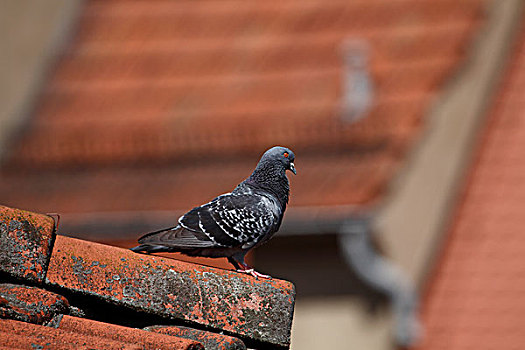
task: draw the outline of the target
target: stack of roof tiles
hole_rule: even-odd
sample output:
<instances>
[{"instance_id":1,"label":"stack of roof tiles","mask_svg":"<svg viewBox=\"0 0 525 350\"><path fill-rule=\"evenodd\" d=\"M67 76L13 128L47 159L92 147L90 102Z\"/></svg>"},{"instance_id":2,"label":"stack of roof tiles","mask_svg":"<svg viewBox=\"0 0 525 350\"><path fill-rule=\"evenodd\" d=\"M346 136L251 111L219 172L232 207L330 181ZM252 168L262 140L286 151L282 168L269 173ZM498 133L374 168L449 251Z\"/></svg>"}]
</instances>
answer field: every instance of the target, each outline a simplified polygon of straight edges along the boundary
<instances>
[{"instance_id":1,"label":"stack of roof tiles","mask_svg":"<svg viewBox=\"0 0 525 350\"><path fill-rule=\"evenodd\" d=\"M0 276L3 282L0 286L0 348L74 349L78 348L115 349L246 349L246 345L255 348L289 348L290 335L295 293L292 283L275 279L262 281L246 275L159 257L139 255L123 249L56 235L52 217L0 206ZM146 327L144 330L131 327Z\"/></svg>"},{"instance_id":2,"label":"stack of roof tiles","mask_svg":"<svg viewBox=\"0 0 525 350\"><path fill-rule=\"evenodd\" d=\"M370 206L379 199L421 128L423 115L449 75L459 63L481 16L481 0L455 0L279 1L248 2L231 0L217 2L92 0L85 2L69 44L44 85L31 120L14 141L3 168L0 195L7 203L40 211L79 212L115 210L146 210L187 209L231 188L250 172L261 152L275 144L287 145L296 152L299 176L293 180L292 207L347 206ZM375 99L368 116L354 123L345 123L340 117L344 68L340 45L348 38L356 38L369 43Z\"/></svg>"},{"instance_id":3,"label":"stack of roof tiles","mask_svg":"<svg viewBox=\"0 0 525 350\"><path fill-rule=\"evenodd\" d=\"M525 347L525 324L522 317L525 312L525 217L524 213L525 187L525 97L522 90L525 85L525 28L521 28L511 58L505 70L503 80L490 111L476 150L475 160L469 172L468 181L454 219L447 236L445 245L429 287L423 310L423 319L427 328L427 337L420 348L425 350L438 349L460 350L469 349L521 349Z\"/></svg>"}]
</instances>

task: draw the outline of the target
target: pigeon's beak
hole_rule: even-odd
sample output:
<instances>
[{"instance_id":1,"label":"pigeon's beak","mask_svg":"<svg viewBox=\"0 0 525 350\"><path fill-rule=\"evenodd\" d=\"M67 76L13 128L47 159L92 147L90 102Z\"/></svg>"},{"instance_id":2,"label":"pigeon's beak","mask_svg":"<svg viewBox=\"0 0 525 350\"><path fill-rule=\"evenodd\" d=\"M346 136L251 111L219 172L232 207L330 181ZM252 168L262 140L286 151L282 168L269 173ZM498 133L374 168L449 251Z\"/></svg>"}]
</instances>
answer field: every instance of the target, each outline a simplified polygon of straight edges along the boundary
<instances>
[{"instance_id":1,"label":"pigeon's beak","mask_svg":"<svg viewBox=\"0 0 525 350\"><path fill-rule=\"evenodd\" d=\"M295 175L297 174L293 161L292 163L291 161L290 165L290 169L294 174Z\"/></svg>"}]
</instances>

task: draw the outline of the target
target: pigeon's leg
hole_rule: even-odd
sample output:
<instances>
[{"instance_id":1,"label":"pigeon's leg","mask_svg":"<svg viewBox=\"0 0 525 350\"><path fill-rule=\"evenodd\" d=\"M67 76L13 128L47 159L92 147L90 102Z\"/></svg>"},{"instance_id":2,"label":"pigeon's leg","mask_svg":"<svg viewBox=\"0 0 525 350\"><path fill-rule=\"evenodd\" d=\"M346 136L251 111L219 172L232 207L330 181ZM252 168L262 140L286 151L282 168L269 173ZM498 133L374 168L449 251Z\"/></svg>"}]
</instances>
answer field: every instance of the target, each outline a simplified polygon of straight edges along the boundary
<instances>
[{"instance_id":1,"label":"pigeon's leg","mask_svg":"<svg viewBox=\"0 0 525 350\"><path fill-rule=\"evenodd\" d=\"M228 261L233 265L236 270L239 270L240 269L240 265L236 260L231 257L228 257Z\"/></svg>"},{"instance_id":2,"label":"pigeon's leg","mask_svg":"<svg viewBox=\"0 0 525 350\"><path fill-rule=\"evenodd\" d=\"M271 278L271 276L259 273L260 272L255 271L255 269L247 264L244 259L246 254L246 252L241 252L229 257L228 256L228 261L234 266L237 272L249 274L256 278L272 279Z\"/></svg>"}]
</instances>

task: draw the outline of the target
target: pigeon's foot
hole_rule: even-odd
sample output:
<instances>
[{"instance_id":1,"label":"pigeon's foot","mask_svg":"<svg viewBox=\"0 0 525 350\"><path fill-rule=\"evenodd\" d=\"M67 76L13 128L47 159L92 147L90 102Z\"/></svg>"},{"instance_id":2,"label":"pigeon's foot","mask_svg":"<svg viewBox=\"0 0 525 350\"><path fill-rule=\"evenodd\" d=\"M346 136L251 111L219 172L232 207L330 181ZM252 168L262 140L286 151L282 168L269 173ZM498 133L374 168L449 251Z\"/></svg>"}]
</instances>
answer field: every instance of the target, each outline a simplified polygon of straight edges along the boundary
<instances>
[{"instance_id":1,"label":"pigeon's foot","mask_svg":"<svg viewBox=\"0 0 525 350\"><path fill-rule=\"evenodd\" d=\"M271 279L272 277L268 275L263 274L256 271L252 268L247 268L249 269L238 269L235 271L242 273L249 274L256 278Z\"/></svg>"},{"instance_id":2,"label":"pigeon's foot","mask_svg":"<svg viewBox=\"0 0 525 350\"><path fill-rule=\"evenodd\" d=\"M271 276L262 274L258 272L252 267L247 264L244 260L244 256L246 253L245 251L241 256L236 258L232 256L233 257L228 257L228 261L234 266L237 272L248 274L256 278L270 279L272 278Z\"/></svg>"}]
</instances>

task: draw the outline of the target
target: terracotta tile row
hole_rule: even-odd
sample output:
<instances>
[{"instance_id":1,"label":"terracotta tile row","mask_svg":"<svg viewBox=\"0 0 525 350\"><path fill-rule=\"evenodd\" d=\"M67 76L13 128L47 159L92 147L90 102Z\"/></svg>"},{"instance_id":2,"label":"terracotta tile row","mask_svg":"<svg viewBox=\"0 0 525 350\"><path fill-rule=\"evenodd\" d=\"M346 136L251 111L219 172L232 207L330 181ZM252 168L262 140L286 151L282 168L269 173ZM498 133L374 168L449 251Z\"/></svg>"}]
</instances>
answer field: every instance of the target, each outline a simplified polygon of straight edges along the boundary
<instances>
[{"instance_id":1,"label":"terracotta tile row","mask_svg":"<svg viewBox=\"0 0 525 350\"><path fill-rule=\"evenodd\" d=\"M467 21L426 28L408 28L402 27L388 31L349 33L339 32L301 36L293 35L286 36L280 35L270 40L258 41L225 42L221 40L213 41L190 41L182 45L176 42L162 41L153 41L141 43L125 42L118 44L93 44L76 48L66 53L54 78L56 82L67 81L91 81L96 80L150 78L165 79L185 77L197 78L236 74L256 74L304 70L337 69L342 65L341 44L345 38L359 38L369 41L371 45L371 56L387 63L403 64L416 58L423 60L447 59L462 53L464 38L472 29L472 22ZM241 58L244 64L238 64Z\"/></svg>"},{"instance_id":2,"label":"terracotta tile row","mask_svg":"<svg viewBox=\"0 0 525 350\"><path fill-rule=\"evenodd\" d=\"M264 35L270 32L283 32L302 33L317 32L322 29L358 32L367 27L388 27L396 24L427 23L439 23L442 19L475 18L479 15L479 1L410 1L361 1L355 2L335 1L328 4L322 1L302 2L287 2L278 5L274 2L248 5L241 2L223 2L216 4L172 4L158 0L154 5L145 6L139 2L124 3L112 2L90 2L84 13L84 24L79 34L79 42L105 41L110 42L149 40L150 38L167 39L190 37L194 38L205 37L229 37L243 31L253 35Z\"/></svg>"},{"instance_id":3,"label":"terracotta tile row","mask_svg":"<svg viewBox=\"0 0 525 350\"><path fill-rule=\"evenodd\" d=\"M378 105L365 122L346 125L335 116L329 121L321 118L324 111L332 110L331 114L337 114L338 106L319 106L319 110L314 109L314 105L305 105L304 114L300 110L291 110L286 113L280 113L276 111L266 113L266 120L258 116L264 114L261 109L250 124L242 117L247 115L239 112L236 118L231 114L223 121L214 118L214 114L202 115L187 121L184 129L170 128L176 121L163 120L149 121L145 120L129 125L129 120L96 120L77 123L73 121L59 121L42 125L20 149L16 156L9 159L10 166L40 167L73 164L77 162L91 163L102 162L131 162L143 159L151 160L182 159L195 155L211 158L216 156L216 161L231 157L241 150L248 151L256 159L259 149L264 149L267 144L293 144L296 152L303 152L305 148L323 145L325 149L370 149L380 144L391 144L394 151L396 142L412 135L413 129L419 126L419 117L430 96L424 93L385 101L385 105ZM99 130L96 134L86 133L86 129ZM218 127L229 127L220 131ZM187 129L197 131L188 133ZM279 120L284 115L288 118Z\"/></svg>"},{"instance_id":4,"label":"terracotta tile row","mask_svg":"<svg viewBox=\"0 0 525 350\"><path fill-rule=\"evenodd\" d=\"M155 333L137 329L106 323L64 315L56 322L56 329L78 334L82 336L103 338L114 341L132 344L142 349L182 349L195 350L204 349L203 345L195 340L191 340L178 337Z\"/></svg>"},{"instance_id":5,"label":"terracotta tile row","mask_svg":"<svg viewBox=\"0 0 525 350\"><path fill-rule=\"evenodd\" d=\"M136 124L167 125L176 130L187 129L197 124L212 123L232 123L243 120L244 124L237 127L248 127L257 123L261 124L264 117L269 118L274 124L278 122L298 121L302 119L307 122L313 119L320 121L324 120L328 125L334 117L339 117L338 109L340 104L336 96L341 93L338 86L323 85L316 87L324 92L314 99L297 96L290 101L280 97L274 100L270 97L276 93L265 90L259 101L254 100L252 104L241 101L233 101L232 92L222 91L217 88L209 91L209 97L216 96L205 103L197 103L196 96L191 96L191 90L185 93L189 98L173 99L170 91L178 91L180 87L151 88L146 90L126 88L120 91L110 91L104 95L97 94L94 90L78 94L71 92L45 94L46 100L42 107L42 114L35 124L35 133L39 128L54 127L57 123L64 127L89 126L106 121L109 126L114 122L127 123L131 127ZM379 94L378 99L373 102L377 110L372 109L371 113L378 112L384 108L396 114L398 108L405 107L409 108L431 92L426 89L406 91L402 94L397 93ZM430 88L443 77L421 78ZM289 88L288 93L293 95L293 89ZM199 129L193 130L195 134L199 134ZM228 132L227 128L217 132ZM285 92L280 87L278 91ZM314 91L308 93L314 95Z\"/></svg>"},{"instance_id":6,"label":"terracotta tile row","mask_svg":"<svg viewBox=\"0 0 525 350\"><path fill-rule=\"evenodd\" d=\"M64 316L76 323L76 328L71 327L55 328L7 319L0 319L0 345L12 349L28 349L32 348L47 349L79 349L77 348L126 350L137 349L150 349L205 350L204 346L195 341L170 336L154 335L149 332L105 323Z\"/></svg>"},{"instance_id":7,"label":"terracotta tile row","mask_svg":"<svg viewBox=\"0 0 525 350\"><path fill-rule=\"evenodd\" d=\"M168 168L158 171L154 169L136 169L131 172L127 169L112 170L102 169L95 171L70 171L65 174L43 172L37 175L3 175L6 182L0 184L0 189L4 194L4 200L15 204L21 202L20 196L31 203L31 210L42 210L61 207L64 190L70 195L67 207L63 207L62 212L66 213L87 211L92 212L111 211L116 205L122 210L188 210L209 200L221 193L231 191L234 186L249 175L254 165L252 160L243 158L233 160L230 164L217 168L216 163L205 161L197 165L186 164ZM364 158L358 154L342 156L336 151L324 150L315 156L305 157L297 162L298 176L291 178L291 198L292 212L294 206L314 206L320 202L332 206L351 204L364 204L377 200L386 189L386 180L401 159L398 154L369 157ZM18 187L18 193L12 193L4 187L8 185ZM40 192L50 193L44 200L39 196ZM97 193L97 197L93 198L92 193ZM134 199L141 196L140 202ZM177 219L174 213L173 220Z\"/></svg>"},{"instance_id":8,"label":"terracotta tile row","mask_svg":"<svg viewBox=\"0 0 525 350\"><path fill-rule=\"evenodd\" d=\"M234 272L186 263L171 259L136 254L128 250L79 240L58 235L46 279L47 284L88 295L93 295L100 299L135 310L147 312L169 319L178 319L191 324L205 326L219 331L223 330L242 337L281 346L289 345L291 322L295 292L292 283L273 279L266 281L257 280L251 277Z\"/></svg>"},{"instance_id":9,"label":"terracotta tile row","mask_svg":"<svg viewBox=\"0 0 525 350\"><path fill-rule=\"evenodd\" d=\"M246 348L245 346L239 339L220 334L202 331L198 331L192 328L185 327L163 326L153 326L151 327L147 327L146 330L157 333L192 339L200 342L208 349L240 350Z\"/></svg>"},{"instance_id":10,"label":"terracotta tile row","mask_svg":"<svg viewBox=\"0 0 525 350\"><path fill-rule=\"evenodd\" d=\"M217 75L209 76L201 75L186 77L182 75L157 77L148 72L142 76L134 77L106 77L98 79L90 72L90 77L56 82L49 85L46 94L52 97L56 93L58 97L89 97L97 93L103 93L113 97L123 94L130 94L151 89L156 93L163 93L179 96L195 94L208 103L224 103L229 102L228 98L237 100L245 95L248 100L242 100L244 104L270 103L279 104L278 94L283 94L282 99L300 102L309 99L304 89L319 86L316 91L321 92L325 90L325 94L334 99L339 92L343 71L342 67L308 69L271 73L235 73L227 75ZM435 87L435 81L449 71L456 61L457 57L451 56L428 60L416 60L394 64L385 63L378 65L371 72L372 76L378 76L376 83L380 99L388 98L390 94L394 95L409 94ZM113 73L112 65L124 67L130 64L114 60L110 63L86 62L86 66L98 66L106 68ZM224 91L227 86L233 91ZM237 96L232 96L234 90ZM398 89L392 90L395 85Z\"/></svg>"},{"instance_id":11,"label":"terracotta tile row","mask_svg":"<svg viewBox=\"0 0 525 350\"><path fill-rule=\"evenodd\" d=\"M10 349L28 349L32 348L49 349L77 349L83 346L89 347L95 349L113 349L117 350L126 349L140 349L140 346L125 343L98 337L80 336L75 333L63 331L43 326L12 320L0 320L0 344Z\"/></svg>"},{"instance_id":12,"label":"terracotta tile row","mask_svg":"<svg viewBox=\"0 0 525 350\"><path fill-rule=\"evenodd\" d=\"M228 42L223 38L208 37L202 38L195 38L185 37L185 42L170 40L164 40L153 37L146 41L125 40L107 44L103 41L95 41L88 43L74 42L63 53L64 58L73 59L82 59L110 57L126 57L135 58L152 55L172 55L176 53L180 56L203 54L218 59L222 57L234 57L241 54L252 53L255 59L264 53L266 58L272 57L272 53L278 55L279 49L290 50L297 53L309 51L313 54L317 54L319 59L324 60L330 57L337 44L347 37L359 37L374 43L374 52L381 53L379 56L395 53L396 55L389 57L392 61L410 58L409 52L404 51L396 45L402 43L416 50L424 49L418 53L418 57L427 52L430 58L455 52L450 43L455 44L456 49L460 48L461 34L467 35L472 29L472 24L478 22L480 18L450 18L445 21L436 22L429 25L419 22L400 23L392 28L377 28L360 30L355 33L329 29L308 33L288 33L270 34L270 40L264 41L255 41L245 40ZM447 43L442 43L445 51L438 50L435 46L436 41L444 37L451 40ZM287 60L298 59L292 55L292 57L282 56ZM244 67L231 66L235 71ZM214 56L221 53L225 56ZM224 47L225 41L229 44Z\"/></svg>"}]
</instances>

